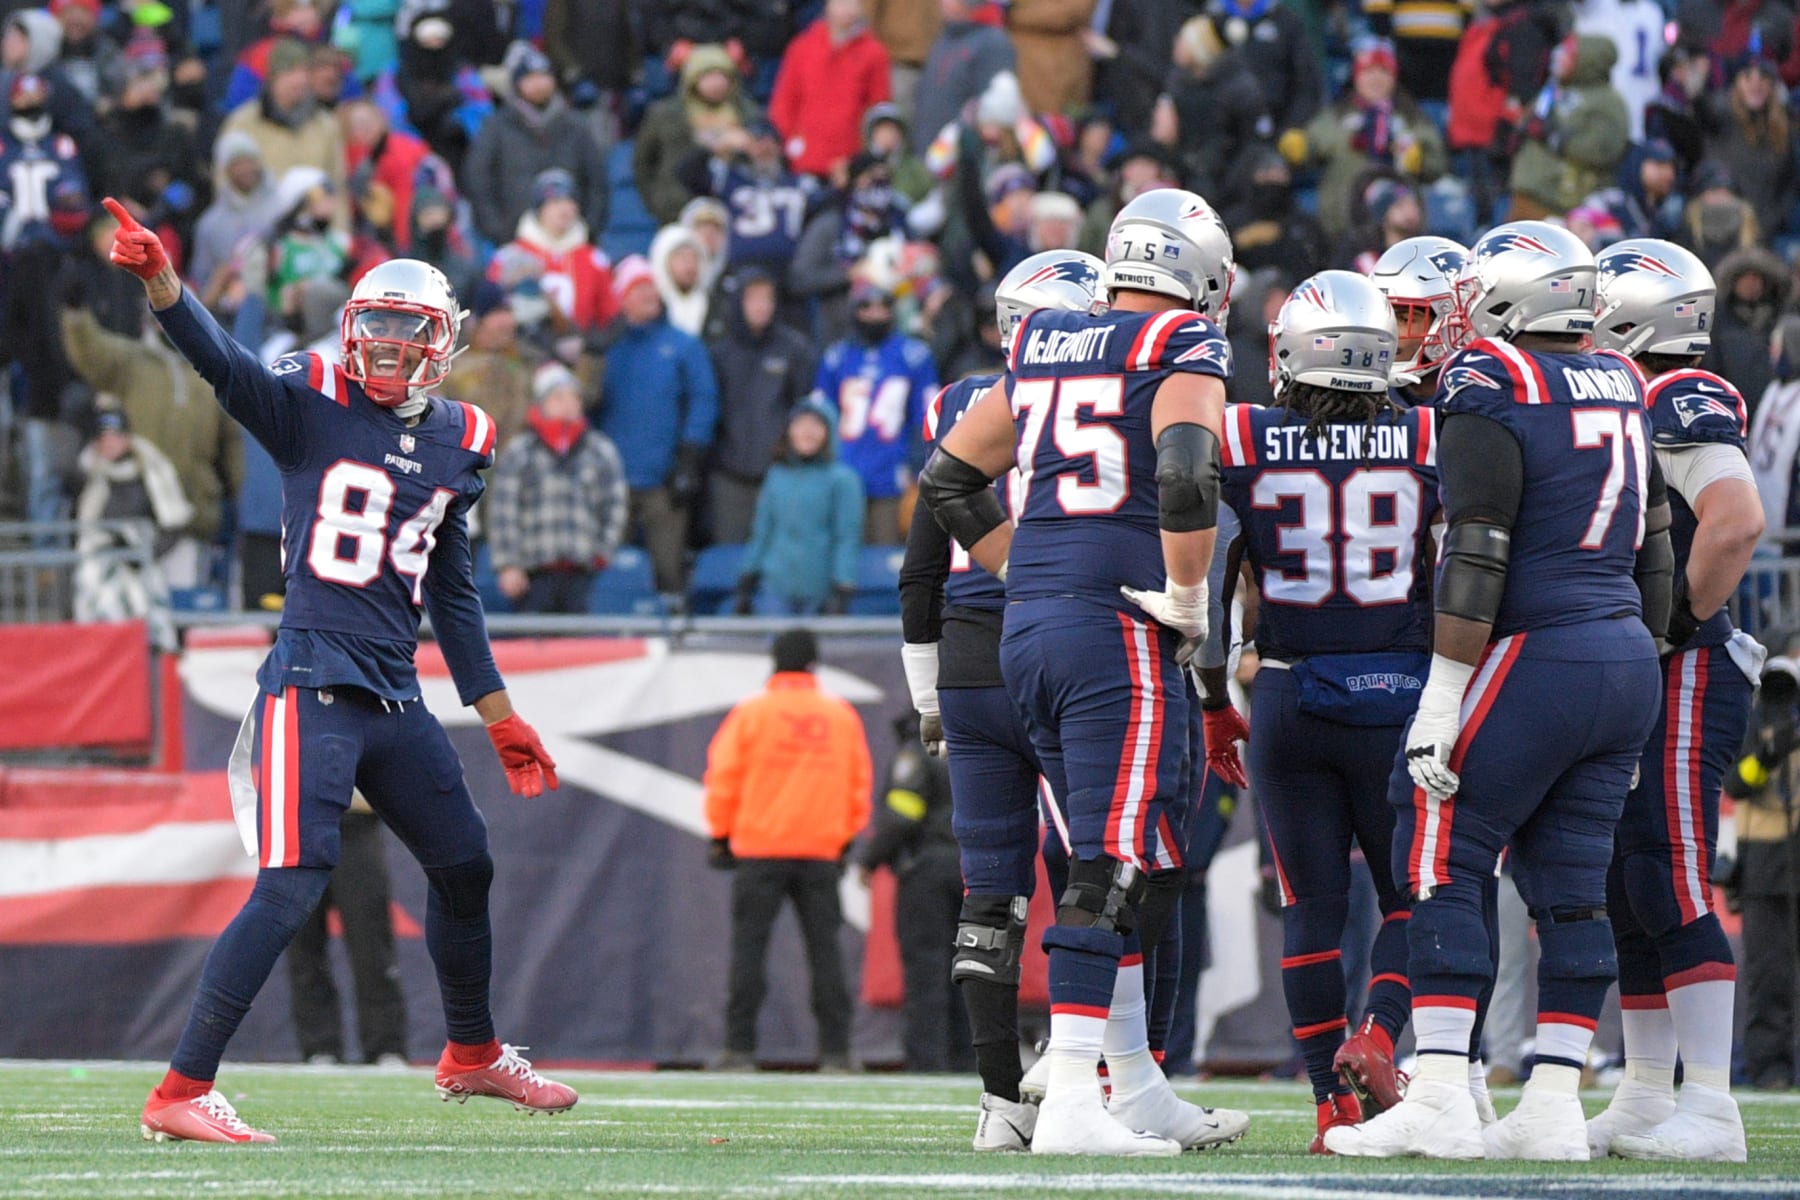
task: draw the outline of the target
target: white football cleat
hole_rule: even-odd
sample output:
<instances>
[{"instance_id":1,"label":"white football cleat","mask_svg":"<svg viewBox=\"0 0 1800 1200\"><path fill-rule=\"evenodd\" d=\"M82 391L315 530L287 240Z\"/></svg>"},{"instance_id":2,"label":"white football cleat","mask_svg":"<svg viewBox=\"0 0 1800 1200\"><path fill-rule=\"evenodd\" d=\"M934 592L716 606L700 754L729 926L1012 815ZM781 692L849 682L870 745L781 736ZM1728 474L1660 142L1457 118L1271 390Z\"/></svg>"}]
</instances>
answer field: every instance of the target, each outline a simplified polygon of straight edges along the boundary
<instances>
[{"instance_id":1,"label":"white football cleat","mask_svg":"<svg viewBox=\"0 0 1800 1200\"><path fill-rule=\"evenodd\" d=\"M1613 1141L1620 1136L1647 1133L1676 1113L1676 1103L1673 1087L1658 1087L1628 1073L1620 1082L1607 1108L1587 1122L1587 1137L1591 1159L1597 1160L1607 1157L1611 1151Z\"/></svg>"},{"instance_id":2,"label":"white football cleat","mask_svg":"<svg viewBox=\"0 0 1800 1200\"><path fill-rule=\"evenodd\" d=\"M1037 1045L1038 1058L1024 1074L1019 1085L1019 1092L1022 1103L1040 1104L1046 1093L1049 1075L1048 1042L1040 1041Z\"/></svg>"},{"instance_id":3,"label":"white football cleat","mask_svg":"<svg viewBox=\"0 0 1800 1200\"><path fill-rule=\"evenodd\" d=\"M1086 1155L1125 1157L1173 1157L1182 1153L1182 1144L1172 1139L1128 1128L1107 1112L1097 1081L1093 1086L1069 1088L1060 1087L1047 1094L1040 1105L1030 1151L1035 1154Z\"/></svg>"},{"instance_id":4,"label":"white football cleat","mask_svg":"<svg viewBox=\"0 0 1800 1200\"><path fill-rule=\"evenodd\" d=\"M992 1152L1022 1152L1030 1149L1039 1109L1035 1104L1008 1101L985 1092L980 1098L980 1113L973 1143L974 1150Z\"/></svg>"},{"instance_id":5,"label":"white football cleat","mask_svg":"<svg viewBox=\"0 0 1800 1200\"><path fill-rule=\"evenodd\" d=\"M1482 1131L1487 1158L1536 1161L1588 1161L1590 1157L1584 1111L1575 1092L1532 1087L1528 1081L1518 1106L1504 1118Z\"/></svg>"},{"instance_id":6,"label":"white football cleat","mask_svg":"<svg viewBox=\"0 0 1800 1200\"><path fill-rule=\"evenodd\" d=\"M1479 1159L1484 1157L1482 1129L1473 1098L1467 1087L1444 1081L1414 1077L1402 1102L1361 1125L1328 1129L1324 1136L1324 1148L1340 1156L1385 1158L1411 1156L1441 1159Z\"/></svg>"},{"instance_id":7,"label":"white football cleat","mask_svg":"<svg viewBox=\"0 0 1800 1200\"><path fill-rule=\"evenodd\" d=\"M1747 1156L1744 1129L1737 1103L1728 1092L1692 1083L1682 1085L1673 1115L1645 1133L1620 1134L1611 1141L1611 1152L1620 1158L1656 1161L1707 1161L1745 1163Z\"/></svg>"},{"instance_id":8,"label":"white football cleat","mask_svg":"<svg viewBox=\"0 0 1800 1200\"><path fill-rule=\"evenodd\" d=\"M1115 1088L1106 1106L1109 1115L1128 1128L1141 1129L1174 1140L1185 1150L1204 1150L1237 1141L1245 1134L1250 1120L1248 1114L1233 1110L1205 1108L1180 1099L1160 1071L1148 1087L1124 1096Z\"/></svg>"}]
</instances>

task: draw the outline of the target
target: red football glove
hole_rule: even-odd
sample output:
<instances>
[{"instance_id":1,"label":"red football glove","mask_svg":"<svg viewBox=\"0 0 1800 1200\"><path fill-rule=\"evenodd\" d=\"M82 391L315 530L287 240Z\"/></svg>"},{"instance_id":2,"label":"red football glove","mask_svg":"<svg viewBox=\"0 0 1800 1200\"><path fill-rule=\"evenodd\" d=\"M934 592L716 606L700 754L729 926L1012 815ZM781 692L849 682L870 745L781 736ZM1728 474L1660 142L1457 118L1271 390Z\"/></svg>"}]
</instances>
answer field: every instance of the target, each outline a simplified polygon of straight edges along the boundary
<instances>
[{"instance_id":1,"label":"red football glove","mask_svg":"<svg viewBox=\"0 0 1800 1200\"><path fill-rule=\"evenodd\" d=\"M109 256L112 263L147 281L158 275L168 264L165 250L157 236L145 228L115 199L108 197L102 201L105 207L118 223L119 227L115 232Z\"/></svg>"},{"instance_id":2,"label":"red football glove","mask_svg":"<svg viewBox=\"0 0 1800 1200\"><path fill-rule=\"evenodd\" d=\"M1247 786L1248 782L1237 748L1237 742L1247 740L1250 731L1247 723L1235 707L1229 705L1215 710L1203 710L1203 723L1207 769L1227 783L1240 787Z\"/></svg>"},{"instance_id":3,"label":"red football glove","mask_svg":"<svg viewBox=\"0 0 1800 1200\"><path fill-rule=\"evenodd\" d=\"M512 792L525 798L534 798L543 794L546 782L552 791L559 787L554 763L534 729L515 713L486 726L486 731L498 754Z\"/></svg>"}]
</instances>

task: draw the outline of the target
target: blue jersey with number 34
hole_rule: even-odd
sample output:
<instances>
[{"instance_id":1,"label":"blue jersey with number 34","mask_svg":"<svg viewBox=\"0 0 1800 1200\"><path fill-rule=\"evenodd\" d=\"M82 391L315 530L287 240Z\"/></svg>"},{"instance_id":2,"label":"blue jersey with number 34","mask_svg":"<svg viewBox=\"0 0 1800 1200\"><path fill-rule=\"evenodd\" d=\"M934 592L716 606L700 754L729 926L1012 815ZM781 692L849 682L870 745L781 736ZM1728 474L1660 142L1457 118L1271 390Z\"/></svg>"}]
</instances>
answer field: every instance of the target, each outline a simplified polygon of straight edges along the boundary
<instances>
[{"instance_id":1,"label":"blue jersey with number 34","mask_svg":"<svg viewBox=\"0 0 1800 1200\"><path fill-rule=\"evenodd\" d=\"M1117 608L1125 606L1120 586L1156 591L1165 585L1151 412L1159 386L1174 373L1191 373L1229 379L1232 356L1223 332L1209 319L1192 311L1081 313L1039 309L1018 326L1013 347L1010 399L1018 439L1016 461L1020 473L1018 519L1008 563L1007 596L1010 601L1076 595Z\"/></svg>"},{"instance_id":2,"label":"blue jersey with number 34","mask_svg":"<svg viewBox=\"0 0 1800 1200\"><path fill-rule=\"evenodd\" d=\"M1499 422L1520 442L1525 486L1513 530L1505 592L1493 635L1594 621L1627 612L1641 615L1641 599L1632 574L1644 533L1643 494L1649 471L1650 436L1643 379L1635 365L1615 352L1559 354L1523 351L1504 341L1481 339L1461 351L1443 366L1436 405L1441 421L1465 412ZM1446 509L1455 509L1455 479L1446 475L1441 484Z\"/></svg>"},{"instance_id":3,"label":"blue jersey with number 34","mask_svg":"<svg viewBox=\"0 0 1800 1200\"><path fill-rule=\"evenodd\" d=\"M172 341L214 388L223 407L266 449L282 472L285 600L277 643L257 677L265 690L355 684L389 699L408 700L420 695L413 663L421 606L426 609L465 704L502 686L490 654L479 598L472 580L466 513L485 488L479 470L491 464L496 435L492 419L476 407L432 396L422 417L412 425L372 400L339 366L311 353L290 355L269 367L231 340L198 302L185 292L175 306L158 314Z\"/></svg>"}]
</instances>

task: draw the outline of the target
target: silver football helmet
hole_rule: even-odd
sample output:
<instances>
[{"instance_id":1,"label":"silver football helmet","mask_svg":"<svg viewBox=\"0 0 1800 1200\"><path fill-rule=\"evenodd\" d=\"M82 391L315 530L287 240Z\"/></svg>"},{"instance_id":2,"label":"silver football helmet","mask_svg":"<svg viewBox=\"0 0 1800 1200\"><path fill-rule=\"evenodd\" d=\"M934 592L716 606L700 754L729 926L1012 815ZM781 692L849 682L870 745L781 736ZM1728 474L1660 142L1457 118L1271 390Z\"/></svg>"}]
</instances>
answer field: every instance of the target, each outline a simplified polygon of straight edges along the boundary
<instances>
[{"instance_id":1,"label":"silver football helmet","mask_svg":"<svg viewBox=\"0 0 1800 1200\"><path fill-rule=\"evenodd\" d=\"M1025 317L1039 308L1092 313L1105 304L1099 286L1105 263L1093 255L1073 250L1049 250L1031 256L1007 273L997 286L995 296L997 321L1004 348L1010 349L1016 330Z\"/></svg>"},{"instance_id":2,"label":"silver football helmet","mask_svg":"<svg viewBox=\"0 0 1800 1200\"><path fill-rule=\"evenodd\" d=\"M1616 350L1634 358L1643 353L1683 357L1704 354L1710 347L1716 295L1715 281L1706 265L1688 250L1664 239L1629 239L1607 247L1596 259L1599 304L1593 338L1597 348Z\"/></svg>"},{"instance_id":3,"label":"silver football helmet","mask_svg":"<svg viewBox=\"0 0 1800 1200\"><path fill-rule=\"evenodd\" d=\"M1112 222L1107 239L1103 287L1108 295L1117 290L1145 291L1177 298L1195 310L1222 322L1228 305L1233 268L1232 242L1224 223L1204 199L1191 191L1168 188L1143 193L1124 206Z\"/></svg>"},{"instance_id":4,"label":"silver football helmet","mask_svg":"<svg viewBox=\"0 0 1800 1200\"><path fill-rule=\"evenodd\" d=\"M1387 298L1367 277L1345 270L1327 270L1309 278L1296 287L1269 326L1272 386L1277 399L1293 384L1305 384L1336 390L1384 393L1389 386L1398 346L1397 323Z\"/></svg>"},{"instance_id":5,"label":"silver football helmet","mask_svg":"<svg viewBox=\"0 0 1800 1200\"><path fill-rule=\"evenodd\" d=\"M1505 223L1484 235L1473 246L1458 287L1459 313L1476 337L1507 338L1529 333L1583 335L1593 332L1596 273L1593 255L1582 241L1567 229L1536 220Z\"/></svg>"},{"instance_id":6,"label":"silver football helmet","mask_svg":"<svg viewBox=\"0 0 1800 1200\"><path fill-rule=\"evenodd\" d=\"M1394 313L1398 334L1403 344L1394 371L1417 379L1431 372L1460 347L1463 331L1456 300L1457 285L1469 255L1467 247L1441 236L1425 235L1401 240L1382 254L1371 270L1370 281L1387 297ZM1404 343L1418 341L1408 354Z\"/></svg>"},{"instance_id":7,"label":"silver football helmet","mask_svg":"<svg viewBox=\"0 0 1800 1200\"><path fill-rule=\"evenodd\" d=\"M391 259L372 268L359 280L342 314L340 330L345 374L362 384L372 401L389 407L404 403L415 390L431 387L446 378L455 353L463 313L447 277L435 266L417 259Z\"/></svg>"}]
</instances>

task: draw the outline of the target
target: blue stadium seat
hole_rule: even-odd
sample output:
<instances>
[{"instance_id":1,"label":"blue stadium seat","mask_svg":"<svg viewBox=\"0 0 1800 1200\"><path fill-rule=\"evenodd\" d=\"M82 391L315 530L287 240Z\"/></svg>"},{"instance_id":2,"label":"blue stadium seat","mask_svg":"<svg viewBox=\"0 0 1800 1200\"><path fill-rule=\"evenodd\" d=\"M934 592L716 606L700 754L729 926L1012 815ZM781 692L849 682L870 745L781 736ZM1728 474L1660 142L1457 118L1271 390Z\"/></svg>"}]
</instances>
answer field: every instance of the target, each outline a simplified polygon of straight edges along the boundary
<instances>
[{"instance_id":1,"label":"blue stadium seat","mask_svg":"<svg viewBox=\"0 0 1800 1200\"><path fill-rule=\"evenodd\" d=\"M169 593L169 605L173 611L183 613L214 612L224 611L227 606L226 590L221 587L203 586L190 588L172 588Z\"/></svg>"},{"instance_id":2,"label":"blue stadium seat","mask_svg":"<svg viewBox=\"0 0 1800 1200\"><path fill-rule=\"evenodd\" d=\"M623 141L612 147L608 155L607 164L611 195L607 227L597 239L614 264L629 254L646 254L658 227L657 222L644 205L636 189L632 166L633 142Z\"/></svg>"},{"instance_id":3,"label":"blue stadium seat","mask_svg":"<svg viewBox=\"0 0 1800 1200\"><path fill-rule=\"evenodd\" d=\"M696 558L689 586L690 611L697 615L713 615L729 612L739 576L742 570L746 547L741 544L723 544L709 547L701 551Z\"/></svg>"},{"instance_id":4,"label":"blue stadium seat","mask_svg":"<svg viewBox=\"0 0 1800 1200\"><path fill-rule=\"evenodd\" d=\"M904 554L904 547L896 545L864 546L859 555L856 591L849 602L848 611L851 615L874 616L897 615L900 611L897 587L899 570Z\"/></svg>"},{"instance_id":5,"label":"blue stadium seat","mask_svg":"<svg viewBox=\"0 0 1800 1200\"><path fill-rule=\"evenodd\" d=\"M597 615L653 615L661 612L661 603L656 589L653 570L648 555L638 547L621 547L605 570L596 575L589 594L588 612Z\"/></svg>"}]
</instances>

